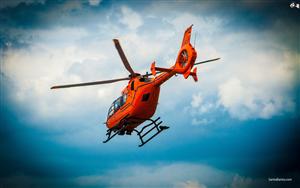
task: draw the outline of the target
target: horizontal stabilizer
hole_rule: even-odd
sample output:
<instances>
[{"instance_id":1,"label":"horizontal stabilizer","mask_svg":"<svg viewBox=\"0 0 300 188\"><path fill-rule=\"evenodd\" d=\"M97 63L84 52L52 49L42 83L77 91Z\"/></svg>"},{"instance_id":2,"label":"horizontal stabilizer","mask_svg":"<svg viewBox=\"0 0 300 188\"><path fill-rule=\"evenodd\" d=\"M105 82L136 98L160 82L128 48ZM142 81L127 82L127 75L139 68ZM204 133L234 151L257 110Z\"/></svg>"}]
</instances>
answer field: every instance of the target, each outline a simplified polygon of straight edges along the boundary
<instances>
[{"instance_id":1,"label":"horizontal stabilizer","mask_svg":"<svg viewBox=\"0 0 300 188\"><path fill-rule=\"evenodd\" d=\"M190 74L193 78L196 83L198 81L197 72L197 68L196 66Z\"/></svg>"},{"instance_id":2,"label":"horizontal stabilizer","mask_svg":"<svg viewBox=\"0 0 300 188\"><path fill-rule=\"evenodd\" d=\"M154 77L157 73L166 72L170 72L174 69L170 68L166 68L156 67L155 65L155 61L151 64L151 68L150 69L153 76L154 74Z\"/></svg>"},{"instance_id":3,"label":"horizontal stabilizer","mask_svg":"<svg viewBox=\"0 0 300 188\"><path fill-rule=\"evenodd\" d=\"M199 81L198 80L197 73L197 67L195 67L191 72L191 69L190 69L185 73L183 75L186 80L189 76L192 76L195 82Z\"/></svg>"},{"instance_id":4,"label":"horizontal stabilizer","mask_svg":"<svg viewBox=\"0 0 300 188\"><path fill-rule=\"evenodd\" d=\"M165 68L155 67L156 70L163 72L170 72L174 69Z\"/></svg>"}]
</instances>

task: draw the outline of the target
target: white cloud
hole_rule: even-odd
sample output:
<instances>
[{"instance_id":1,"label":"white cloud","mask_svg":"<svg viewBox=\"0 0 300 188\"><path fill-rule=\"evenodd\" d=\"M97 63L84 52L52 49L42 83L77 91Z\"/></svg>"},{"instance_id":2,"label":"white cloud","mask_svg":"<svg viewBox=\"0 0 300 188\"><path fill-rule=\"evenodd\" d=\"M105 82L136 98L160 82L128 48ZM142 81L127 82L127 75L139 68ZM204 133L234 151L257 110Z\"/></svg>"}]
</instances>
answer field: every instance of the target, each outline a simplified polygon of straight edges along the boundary
<instances>
[{"instance_id":1,"label":"white cloud","mask_svg":"<svg viewBox=\"0 0 300 188\"><path fill-rule=\"evenodd\" d=\"M192 110L196 113L194 114L199 114L199 115L207 113L216 108L217 108L217 105L212 103L213 102L207 101L207 98L204 99L206 100L205 102L202 96L201 92L196 93L198 94L193 94L191 104Z\"/></svg>"},{"instance_id":2,"label":"white cloud","mask_svg":"<svg viewBox=\"0 0 300 188\"><path fill-rule=\"evenodd\" d=\"M138 34L132 31L128 32L123 32L120 36L116 36L119 40L126 55L134 70L141 73L145 73L145 71L150 71L150 66L155 59L157 66L168 66L164 60L167 59L172 58L172 65L175 63L176 55L178 49L175 45L171 45L174 43L168 43L172 38L173 32L168 30L164 31L161 29L157 29L156 33L146 32L142 34ZM162 32L168 33L168 37L162 36ZM119 58L116 52L114 56Z\"/></svg>"},{"instance_id":3,"label":"white cloud","mask_svg":"<svg viewBox=\"0 0 300 188\"><path fill-rule=\"evenodd\" d=\"M205 165L200 164L184 163L174 163L172 164L164 164L148 166L139 165L129 166L123 166L119 168L110 171L104 174L98 175L83 176L76 178L75 182L82 186L95 186L118 187L156 187L195 188L214 187L223 187L231 184L233 174L219 170L215 168ZM114 174L118 174L118 179L114 178Z\"/></svg>"},{"instance_id":4,"label":"white cloud","mask_svg":"<svg viewBox=\"0 0 300 188\"><path fill-rule=\"evenodd\" d=\"M121 6L122 18L121 17L120 22L128 27L129 29L134 30L143 25L143 21L140 15L139 14L128 7L127 6L123 6L122 8Z\"/></svg>"},{"instance_id":5,"label":"white cloud","mask_svg":"<svg viewBox=\"0 0 300 188\"><path fill-rule=\"evenodd\" d=\"M59 84L109 79L116 77L128 76L122 65L118 63L112 71L106 62L120 62L119 57L116 56L115 50L111 41L93 41L86 45L81 45L80 39L87 37L87 33L85 30L76 28L55 28L47 31L41 30L32 31L40 39L33 42L28 48L14 49L9 48L5 51L3 59L3 65L1 71L10 81L13 87L10 87L11 98L14 102L28 113L27 119L34 121L42 121L59 118L65 118L79 114L83 116L89 114L94 113L96 117L99 112L105 119L106 113L106 108L117 95L115 91L121 91L121 85L126 83L126 82L109 85L105 87L98 86L81 88L76 88L60 90L50 90L51 86ZM63 129L67 126L72 126L65 123L63 126L59 124L46 125L45 123L38 123L41 127L45 126L52 129ZM108 45L112 48L101 48ZM101 123L105 120L100 117ZM82 108L89 109L83 111Z\"/></svg>"},{"instance_id":6,"label":"white cloud","mask_svg":"<svg viewBox=\"0 0 300 188\"><path fill-rule=\"evenodd\" d=\"M260 187L267 187L271 184L265 179L256 179L242 176L238 174L221 170L210 166L197 163L184 163L176 162L178 163L166 164L140 165L124 165L101 172L101 174L91 174L84 176L59 178L43 177L37 177L27 176L20 174L8 177L0 178L2 184L11 186L12 187L29 187L33 185L38 185L44 187L48 187L49 185L57 187L104 187L113 188L117 187L130 188L148 187L163 188L196 188L219 187L237 188ZM115 177L117 173L118 178Z\"/></svg>"},{"instance_id":7,"label":"white cloud","mask_svg":"<svg viewBox=\"0 0 300 188\"><path fill-rule=\"evenodd\" d=\"M89 0L89 4L92 6L97 6L103 1L101 0Z\"/></svg>"},{"instance_id":8,"label":"white cloud","mask_svg":"<svg viewBox=\"0 0 300 188\"><path fill-rule=\"evenodd\" d=\"M36 38L35 42L37 43L40 42L45 42L58 45L58 44L63 43L69 43L74 44L76 41L88 36L88 31L87 33L86 29L80 27L76 28L69 27L65 27L59 26L61 27L57 27L50 29L40 29L30 30L28 33ZM22 33L26 32L27 31L21 30Z\"/></svg>"},{"instance_id":9,"label":"white cloud","mask_svg":"<svg viewBox=\"0 0 300 188\"><path fill-rule=\"evenodd\" d=\"M220 17L206 16L197 16L191 13L184 13L170 19L166 19L179 31L184 31L189 25L193 24L196 29L197 30L201 32L200 35L204 36L204 38L209 36L221 30L222 27L221 27L224 21ZM195 35L195 34L196 33L192 34Z\"/></svg>"},{"instance_id":10,"label":"white cloud","mask_svg":"<svg viewBox=\"0 0 300 188\"><path fill-rule=\"evenodd\" d=\"M201 93L196 94L198 95L193 95L192 98L191 105L193 108L197 108L201 106L199 105L201 105L203 100L201 94Z\"/></svg>"},{"instance_id":11,"label":"white cloud","mask_svg":"<svg viewBox=\"0 0 300 188\"><path fill-rule=\"evenodd\" d=\"M54 85L109 79L121 77L126 77L128 73L122 64L119 56L111 40L116 34L109 33L100 37L95 37L93 32L81 27L56 27L45 30L40 29L28 31L28 35L34 36L34 39L27 48L7 48L3 60L3 66L1 71L11 82L13 87L10 87L10 97L15 104L27 114L24 119L29 125L52 132L64 130L66 134L53 135L54 139L64 144L82 147L92 146L97 141L99 133L104 135L105 129L104 125L99 129L95 130L94 126L101 124L106 120L107 110L110 104L127 83L126 81L109 85L56 90L49 90ZM130 31L125 31L120 27L116 26L114 33L121 33L120 41L131 64L136 71L149 71L150 62L154 61L154 57L160 56L168 46L164 41L169 39L172 35L172 32L158 30L158 35L150 35L147 33L140 35ZM64 123L56 123L58 119L63 119ZM24 30L16 30L13 32L24 33ZM73 121L76 115L76 125ZM162 35L170 32L171 35ZM101 30L107 24L103 24ZM91 137L96 138L91 140Z\"/></svg>"},{"instance_id":12,"label":"white cloud","mask_svg":"<svg viewBox=\"0 0 300 188\"><path fill-rule=\"evenodd\" d=\"M264 54L257 52L254 59L248 60L241 65L237 65L234 70L235 76L237 77L230 77L220 84L219 89L220 104L226 108L232 117L242 120L257 118L268 119L272 117L286 113L293 113L295 109L295 102L289 92L292 92L293 85L296 80L296 71L292 67L298 66L296 60L293 54L285 53L280 55L264 51Z\"/></svg>"},{"instance_id":13,"label":"white cloud","mask_svg":"<svg viewBox=\"0 0 300 188\"><path fill-rule=\"evenodd\" d=\"M206 125L212 123L213 121L214 120L205 118L199 119L195 117L193 118L192 119L192 123L191 121L192 125Z\"/></svg>"},{"instance_id":14,"label":"white cloud","mask_svg":"<svg viewBox=\"0 0 300 188\"><path fill-rule=\"evenodd\" d=\"M98 175L94 174L86 176L81 176L74 179L73 181L75 185L86 186L115 187L134 188L138 187L177 188L196 188L219 187L226 187L235 188L239 187L243 188L252 187L268 187L268 182L264 179L256 179L242 176L236 173L221 170L207 165L197 163L193 163L175 162L177 163L165 164L139 165L121 166L110 170ZM118 174L118 178L114 178L116 174Z\"/></svg>"},{"instance_id":15,"label":"white cloud","mask_svg":"<svg viewBox=\"0 0 300 188\"><path fill-rule=\"evenodd\" d=\"M252 179L250 179L252 178L242 177L237 174L233 177L233 178L232 182L230 186L232 188L248 188L253 187L253 183L254 183Z\"/></svg>"},{"instance_id":16,"label":"white cloud","mask_svg":"<svg viewBox=\"0 0 300 188\"><path fill-rule=\"evenodd\" d=\"M207 96L203 97L203 95L201 92L197 92L199 93L193 94L191 104L190 102L190 106L186 106L184 112L190 116L191 116L192 121L191 122L192 125L207 125L212 123L215 122L214 116L210 115L216 113L216 111L218 108L218 106L210 99Z\"/></svg>"},{"instance_id":17,"label":"white cloud","mask_svg":"<svg viewBox=\"0 0 300 188\"><path fill-rule=\"evenodd\" d=\"M203 96L207 96L202 101L206 101L212 98L218 97L217 101L206 104L203 102L197 110L195 108L191 113L193 117L199 116L216 108L219 108L219 112L223 111L222 107L227 111L231 117L241 120L256 119L269 119L275 116L286 115L293 115L296 107L295 98L295 88L300 79L297 78L299 63L297 59L299 55L278 44L274 39L264 33L241 32L233 34L224 34L223 40L212 43L218 51L222 50L220 63L213 63L199 66L199 81L201 86L200 90ZM202 46L206 47L205 42ZM197 121L193 120L195 125Z\"/></svg>"},{"instance_id":18,"label":"white cloud","mask_svg":"<svg viewBox=\"0 0 300 188\"><path fill-rule=\"evenodd\" d=\"M179 183L174 187L177 188L207 188L206 186L202 184L197 181L193 180L187 180L189 181Z\"/></svg>"}]
</instances>

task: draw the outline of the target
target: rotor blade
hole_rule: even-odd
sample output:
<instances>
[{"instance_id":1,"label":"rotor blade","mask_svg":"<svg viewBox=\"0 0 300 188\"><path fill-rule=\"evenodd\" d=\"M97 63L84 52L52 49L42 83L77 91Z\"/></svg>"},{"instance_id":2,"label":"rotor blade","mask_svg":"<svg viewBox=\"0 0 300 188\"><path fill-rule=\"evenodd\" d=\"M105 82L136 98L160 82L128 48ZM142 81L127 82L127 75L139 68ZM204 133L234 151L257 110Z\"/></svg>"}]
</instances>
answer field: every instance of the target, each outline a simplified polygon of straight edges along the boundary
<instances>
[{"instance_id":1,"label":"rotor blade","mask_svg":"<svg viewBox=\"0 0 300 188\"><path fill-rule=\"evenodd\" d=\"M119 39L113 39L113 41L118 52L125 67L131 74L131 75L135 75L135 74L128 61L124 53L118 40Z\"/></svg>"},{"instance_id":2,"label":"rotor blade","mask_svg":"<svg viewBox=\"0 0 300 188\"><path fill-rule=\"evenodd\" d=\"M212 59L199 62L195 63L194 65L202 64L214 61L221 59L219 58L214 58L216 59Z\"/></svg>"},{"instance_id":3,"label":"rotor blade","mask_svg":"<svg viewBox=\"0 0 300 188\"><path fill-rule=\"evenodd\" d=\"M73 84L63 85L59 85L51 87L51 89L67 88L72 87L88 86L92 85L107 84L116 82L121 81L128 80L131 78L127 77L125 78L116 79L108 80L101 81L89 82L83 83Z\"/></svg>"}]
</instances>

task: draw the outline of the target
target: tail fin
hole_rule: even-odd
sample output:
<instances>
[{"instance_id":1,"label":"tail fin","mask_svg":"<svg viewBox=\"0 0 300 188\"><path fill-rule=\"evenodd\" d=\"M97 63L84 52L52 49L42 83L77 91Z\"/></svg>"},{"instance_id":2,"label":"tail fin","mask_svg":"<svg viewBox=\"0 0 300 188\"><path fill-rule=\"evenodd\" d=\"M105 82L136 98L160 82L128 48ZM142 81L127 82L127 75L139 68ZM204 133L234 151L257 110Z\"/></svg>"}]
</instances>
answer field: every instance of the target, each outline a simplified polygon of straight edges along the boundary
<instances>
[{"instance_id":1,"label":"tail fin","mask_svg":"<svg viewBox=\"0 0 300 188\"><path fill-rule=\"evenodd\" d=\"M196 51L190 42L192 29L193 24L191 26L187 28L184 34L181 46L176 60L175 65L169 68L165 68L155 67L155 63L152 63L151 67L151 71L154 76L156 73L156 71L167 72L172 72L172 74L183 74L184 78L187 79L190 75L193 76L194 80L197 81L196 69L194 69L193 68L195 61L197 57L197 53ZM193 70L191 73L192 68Z\"/></svg>"},{"instance_id":2,"label":"tail fin","mask_svg":"<svg viewBox=\"0 0 300 188\"><path fill-rule=\"evenodd\" d=\"M181 48L179 51L176 62L174 68L175 72L179 74L183 74L185 79L187 79L190 75L196 75L196 70L195 68L192 73L191 70L192 70L197 56L197 52L196 51L190 42L191 37L192 27L194 25L192 25L186 29L182 42ZM196 81L195 77L193 76L194 80Z\"/></svg>"},{"instance_id":3,"label":"tail fin","mask_svg":"<svg viewBox=\"0 0 300 188\"><path fill-rule=\"evenodd\" d=\"M193 24L192 26L191 24L191 26L187 28L184 34L184 36L182 42L181 48L185 45L189 43L190 43L191 33Z\"/></svg>"}]
</instances>

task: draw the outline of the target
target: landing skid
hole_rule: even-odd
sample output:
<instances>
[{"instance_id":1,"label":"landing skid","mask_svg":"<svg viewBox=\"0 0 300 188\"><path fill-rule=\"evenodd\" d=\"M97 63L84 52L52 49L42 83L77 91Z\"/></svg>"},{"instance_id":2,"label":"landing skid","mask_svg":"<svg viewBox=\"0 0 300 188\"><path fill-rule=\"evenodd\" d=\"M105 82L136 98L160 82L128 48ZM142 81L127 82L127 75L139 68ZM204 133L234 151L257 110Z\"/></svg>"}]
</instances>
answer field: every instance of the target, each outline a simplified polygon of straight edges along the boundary
<instances>
[{"instance_id":1,"label":"landing skid","mask_svg":"<svg viewBox=\"0 0 300 188\"><path fill-rule=\"evenodd\" d=\"M150 119L147 119L152 122L148 124L143 127L140 131L136 129L132 130L136 132L140 139L141 143L139 146L140 147L141 147L151 140L164 130L168 129L170 127L166 126L161 126L159 125L163 122L161 121L159 116L158 118L154 120ZM156 133L154 134L149 138L145 140L143 139L146 135L155 130L156 130ZM149 130L145 132L145 131L147 128L151 128ZM143 133L144 132L146 133Z\"/></svg>"},{"instance_id":2,"label":"landing skid","mask_svg":"<svg viewBox=\"0 0 300 188\"><path fill-rule=\"evenodd\" d=\"M158 118L154 120L150 119L146 119L147 121L151 121L150 123L144 126L141 130L133 129L137 134L138 135L141 142L142 143L138 146L141 147L147 143L155 137L160 133L165 130L169 128L168 126L162 126L162 121L160 121L160 117L158 117ZM102 142L104 143L108 142L110 140L118 134L121 134L124 130L125 132L126 128L128 125L124 124L122 128L118 129L119 130L108 129L106 135L107 135L107 139L104 141ZM154 132L152 131L156 131L154 134L147 139L146 140L143 138L151 132ZM137 120L142 120L140 119L134 119ZM111 133L114 131L115 131L113 134Z\"/></svg>"}]
</instances>

